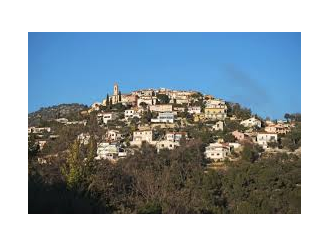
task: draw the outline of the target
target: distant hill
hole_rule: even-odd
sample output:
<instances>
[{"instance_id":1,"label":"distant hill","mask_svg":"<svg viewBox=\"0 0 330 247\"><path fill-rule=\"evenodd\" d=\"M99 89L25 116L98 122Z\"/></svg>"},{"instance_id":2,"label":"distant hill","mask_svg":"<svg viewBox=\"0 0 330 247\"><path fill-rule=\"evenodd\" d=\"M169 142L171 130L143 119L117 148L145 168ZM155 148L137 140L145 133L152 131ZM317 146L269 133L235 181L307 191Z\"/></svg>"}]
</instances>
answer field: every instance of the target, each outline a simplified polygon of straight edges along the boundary
<instances>
[{"instance_id":1,"label":"distant hill","mask_svg":"<svg viewBox=\"0 0 330 247\"><path fill-rule=\"evenodd\" d=\"M43 107L39 109L40 110L28 114L28 125L31 126L35 126L39 125L42 121L46 121L53 120L59 118L67 118L70 120L76 120L77 116L80 116L77 113L88 109L88 106L81 104L75 103L71 103L73 104L62 104L49 107Z\"/></svg>"}]
</instances>

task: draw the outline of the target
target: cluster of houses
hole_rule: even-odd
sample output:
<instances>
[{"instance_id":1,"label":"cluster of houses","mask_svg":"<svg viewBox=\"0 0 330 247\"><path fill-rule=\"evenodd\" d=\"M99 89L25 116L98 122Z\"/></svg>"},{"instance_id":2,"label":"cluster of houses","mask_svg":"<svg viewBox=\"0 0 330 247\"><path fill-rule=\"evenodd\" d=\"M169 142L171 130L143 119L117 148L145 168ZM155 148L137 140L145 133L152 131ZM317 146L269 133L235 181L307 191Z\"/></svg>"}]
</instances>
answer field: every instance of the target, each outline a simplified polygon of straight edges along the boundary
<instances>
[{"instance_id":1,"label":"cluster of houses","mask_svg":"<svg viewBox=\"0 0 330 247\"><path fill-rule=\"evenodd\" d=\"M156 146L158 152L162 149L167 149L172 150L176 147L180 146L180 142L182 138L187 138L187 133L185 132L167 132L164 137L162 137L159 139L155 139L155 134L153 130L142 130L140 131L134 131L133 134L133 139L130 143L131 146L136 146L141 147L143 142L150 143L148 144Z\"/></svg>"},{"instance_id":2,"label":"cluster of houses","mask_svg":"<svg viewBox=\"0 0 330 247\"><path fill-rule=\"evenodd\" d=\"M28 136L29 138L31 134L34 134L36 138L35 143L39 145L40 150L42 150L46 144L49 138L50 139L55 139L59 136L52 133L52 129L49 127L28 127Z\"/></svg>"},{"instance_id":3,"label":"cluster of houses","mask_svg":"<svg viewBox=\"0 0 330 247\"><path fill-rule=\"evenodd\" d=\"M121 94L118 84L115 83L113 89L113 95L108 96L108 99L104 99L102 103L96 102L92 104L87 113L97 111L97 118L101 126L106 129L105 135L101 137L97 145L97 154L96 159L105 159L115 161L126 156L137 148L141 147L144 142L149 144L155 146L158 152L163 149L173 150L179 146L182 139L189 139L188 133L180 131L168 131L176 127L185 124L189 124L193 125L199 122L205 122L211 131L220 131L224 129L227 116L227 105L225 101L221 99L216 99L210 95L202 95L194 91L187 91L171 90L163 88L157 89L147 89L134 91L129 94ZM243 132L236 130L231 133L235 138L236 142L226 143L220 139L214 143L210 143L205 149L205 157L213 161L221 161L230 156L233 150L239 149L244 142L251 142L256 143L267 149L271 142L277 142L278 134L287 134L292 126L289 123L283 122L274 123L270 121L265 122L266 126L262 128L262 124L261 120L255 117L241 120L233 116L229 119L238 121L246 130ZM134 131L128 136L121 133L120 128L109 128L107 123L116 120L124 122L128 127L134 119L138 122L148 110L153 116L145 127L140 123L137 130ZM102 106L106 106L110 100L112 104L120 103L125 106L124 112L120 113L117 111L105 111L101 110ZM89 133L82 133L76 137L82 145L87 145L91 139ZM87 121L77 121L71 122L64 118L56 119L57 122L67 125L74 124L81 124L86 125ZM31 127L28 132L41 134L45 132L51 132L50 128L41 128ZM168 103L160 103L158 95L166 95L168 99ZM158 127L165 129L165 134L161 136L157 135L155 129ZM187 123L187 119L183 118L181 112L190 115L191 122ZM40 143L40 147L46 144L45 143Z\"/></svg>"},{"instance_id":4,"label":"cluster of houses","mask_svg":"<svg viewBox=\"0 0 330 247\"><path fill-rule=\"evenodd\" d=\"M32 133L36 137L35 144L39 144L39 149L42 150L45 146L49 140L53 140L59 137L57 134L55 134L51 127L40 127L30 126L32 127L28 127L28 136L29 138ZM66 118L57 118L59 119L55 119L55 121L61 124L66 125L82 125L86 126L87 122L87 120L77 121L70 121Z\"/></svg>"},{"instance_id":5,"label":"cluster of houses","mask_svg":"<svg viewBox=\"0 0 330 247\"><path fill-rule=\"evenodd\" d=\"M214 161L221 161L225 159L230 154L232 150L239 149L241 145L247 142L251 143L255 143L259 145L264 149L267 150L271 148L270 145L272 143L277 143L279 134L287 134L293 126L292 124L286 123L284 121L280 121L276 123L270 121L266 121L266 125L262 130L262 124L260 120L254 117L247 119L242 121L239 123L247 129L243 132L236 130L230 133L235 137L236 142L232 143L225 143L220 139L215 143L211 143L206 147L205 154L206 158L210 159ZM214 130L224 129L223 128L224 123L222 121L218 121L212 128Z\"/></svg>"}]
</instances>

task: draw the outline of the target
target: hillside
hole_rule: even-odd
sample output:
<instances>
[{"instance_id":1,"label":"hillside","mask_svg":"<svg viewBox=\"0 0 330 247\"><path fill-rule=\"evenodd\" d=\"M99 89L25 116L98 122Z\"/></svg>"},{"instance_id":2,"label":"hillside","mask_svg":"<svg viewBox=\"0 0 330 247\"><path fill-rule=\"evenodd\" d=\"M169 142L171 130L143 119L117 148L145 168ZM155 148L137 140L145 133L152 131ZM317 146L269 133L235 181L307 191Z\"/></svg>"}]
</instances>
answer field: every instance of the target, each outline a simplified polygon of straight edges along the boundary
<instances>
[{"instance_id":1,"label":"hillside","mask_svg":"<svg viewBox=\"0 0 330 247\"><path fill-rule=\"evenodd\" d=\"M40 110L28 114L28 125L30 126L34 126L39 125L41 121L46 121L53 120L57 118L67 118L70 120L75 120L79 112L80 112L89 108L85 105L76 103L71 103L73 104L62 104L49 107L43 107L39 109Z\"/></svg>"}]
</instances>

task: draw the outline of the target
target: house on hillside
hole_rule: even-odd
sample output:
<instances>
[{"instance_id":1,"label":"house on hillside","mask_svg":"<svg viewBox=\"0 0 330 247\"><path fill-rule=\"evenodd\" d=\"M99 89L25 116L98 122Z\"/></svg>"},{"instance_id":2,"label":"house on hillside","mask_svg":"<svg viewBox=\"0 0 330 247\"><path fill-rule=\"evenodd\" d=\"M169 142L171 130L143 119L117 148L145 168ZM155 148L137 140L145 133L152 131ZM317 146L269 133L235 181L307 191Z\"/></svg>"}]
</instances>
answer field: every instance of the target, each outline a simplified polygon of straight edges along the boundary
<instances>
[{"instance_id":1,"label":"house on hillside","mask_svg":"<svg viewBox=\"0 0 330 247\"><path fill-rule=\"evenodd\" d=\"M149 110L152 112L172 112L173 109L171 104L159 104L157 105L149 105Z\"/></svg>"},{"instance_id":2,"label":"house on hillside","mask_svg":"<svg viewBox=\"0 0 330 247\"><path fill-rule=\"evenodd\" d=\"M201 112L201 107L199 106L189 106L188 109L188 113L193 114L200 114Z\"/></svg>"},{"instance_id":3,"label":"house on hillside","mask_svg":"<svg viewBox=\"0 0 330 247\"><path fill-rule=\"evenodd\" d=\"M268 147L268 143L273 142L277 142L278 137L277 134L278 133L261 132L260 131L257 135L257 143L264 148L266 148Z\"/></svg>"},{"instance_id":4,"label":"house on hillside","mask_svg":"<svg viewBox=\"0 0 330 247\"><path fill-rule=\"evenodd\" d=\"M185 132L167 132L165 136L165 140L171 141L174 142L180 142L180 140L184 137L186 138L187 137L187 133Z\"/></svg>"},{"instance_id":5,"label":"house on hillside","mask_svg":"<svg viewBox=\"0 0 330 247\"><path fill-rule=\"evenodd\" d=\"M106 140L111 142L112 141L117 141L121 140L122 136L118 130L107 130L106 134L105 135L105 140Z\"/></svg>"},{"instance_id":6,"label":"house on hillside","mask_svg":"<svg viewBox=\"0 0 330 247\"><path fill-rule=\"evenodd\" d=\"M117 144L111 144L107 142L102 142L97 145L97 155L96 159L104 159L113 160L117 158L118 152L118 148Z\"/></svg>"},{"instance_id":7,"label":"house on hillside","mask_svg":"<svg viewBox=\"0 0 330 247\"><path fill-rule=\"evenodd\" d=\"M47 133L51 132L51 128L49 127L29 127L28 129L28 133L33 133L40 134L44 132L49 132Z\"/></svg>"},{"instance_id":8,"label":"house on hillside","mask_svg":"<svg viewBox=\"0 0 330 247\"><path fill-rule=\"evenodd\" d=\"M141 102L142 104L143 102L147 105L156 105L157 99L157 97L155 96L142 96L138 98L137 102L137 106L141 106Z\"/></svg>"},{"instance_id":9,"label":"house on hillside","mask_svg":"<svg viewBox=\"0 0 330 247\"><path fill-rule=\"evenodd\" d=\"M286 124L271 124L265 127L265 131L271 133L283 134L287 134L290 130L289 126Z\"/></svg>"},{"instance_id":10,"label":"house on hillside","mask_svg":"<svg viewBox=\"0 0 330 247\"><path fill-rule=\"evenodd\" d=\"M127 120L135 117L137 118L141 118L141 114L135 109L128 109L130 110L125 110L124 117L125 115L125 120Z\"/></svg>"},{"instance_id":11,"label":"house on hillside","mask_svg":"<svg viewBox=\"0 0 330 247\"><path fill-rule=\"evenodd\" d=\"M185 112L185 107L173 107L173 111L180 112Z\"/></svg>"},{"instance_id":12,"label":"house on hillside","mask_svg":"<svg viewBox=\"0 0 330 247\"><path fill-rule=\"evenodd\" d=\"M230 153L230 146L223 143L211 143L205 148L205 152L204 153L206 158L210 159L214 161L221 161L225 159Z\"/></svg>"},{"instance_id":13,"label":"house on hillside","mask_svg":"<svg viewBox=\"0 0 330 247\"><path fill-rule=\"evenodd\" d=\"M151 130L140 130L138 131L134 131L133 134L133 139L130 143L130 145L134 146L141 146L144 141L150 144L153 144L153 131Z\"/></svg>"},{"instance_id":14,"label":"house on hillside","mask_svg":"<svg viewBox=\"0 0 330 247\"><path fill-rule=\"evenodd\" d=\"M245 133L240 132L236 130L231 133L238 141L242 141L243 140L247 137Z\"/></svg>"},{"instance_id":15,"label":"house on hillside","mask_svg":"<svg viewBox=\"0 0 330 247\"><path fill-rule=\"evenodd\" d=\"M227 116L227 110L224 106L224 108L212 108L208 107L206 108L205 109L205 117L206 119L215 120L224 120Z\"/></svg>"},{"instance_id":16,"label":"house on hillside","mask_svg":"<svg viewBox=\"0 0 330 247\"><path fill-rule=\"evenodd\" d=\"M174 123L175 115L175 113L173 112L160 112L157 118L155 119L151 119L151 122L154 123Z\"/></svg>"},{"instance_id":17,"label":"house on hillside","mask_svg":"<svg viewBox=\"0 0 330 247\"><path fill-rule=\"evenodd\" d=\"M167 149L172 150L176 147L180 146L179 142L167 140L161 140L156 143L157 152L158 152L162 149Z\"/></svg>"},{"instance_id":18,"label":"house on hillside","mask_svg":"<svg viewBox=\"0 0 330 247\"><path fill-rule=\"evenodd\" d=\"M105 125L109 122L107 121L112 121L116 119L117 119L118 115L117 113L113 112L110 112L106 113L97 114L99 115L97 116L101 115L102 119L102 121Z\"/></svg>"},{"instance_id":19,"label":"house on hillside","mask_svg":"<svg viewBox=\"0 0 330 247\"><path fill-rule=\"evenodd\" d=\"M137 95L127 94L122 94L121 99L121 103L126 106L128 106L129 105L134 107L138 105L137 104L138 96Z\"/></svg>"},{"instance_id":20,"label":"house on hillside","mask_svg":"<svg viewBox=\"0 0 330 247\"><path fill-rule=\"evenodd\" d=\"M216 131L221 130L223 130L224 126L224 122L223 121L219 121L217 122L212 126L212 130Z\"/></svg>"},{"instance_id":21,"label":"house on hillside","mask_svg":"<svg viewBox=\"0 0 330 247\"><path fill-rule=\"evenodd\" d=\"M218 99L210 99L205 101L205 107L208 108L219 108L226 109L227 111L227 107L224 100Z\"/></svg>"},{"instance_id":22,"label":"house on hillside","mask_svg":"<svg viewBox=\"0 0 330 247\"><path fill-rule=\"evenodd\" d=\"M243 126L248 128L255 127L261 128L261 121L258 119L254 117L247 119L240 122L241 126L242 124Z\"/></svg>"},{"instance_id":23,"label":"house on hillside","mask_svg":"<svg viewBox=\"0 0 330 247\"><path fill-rule=\"evenodd\" d=\"M195 114L193 115L194 119L194 122L201 122L205 121L205 114L203 113L199 113L201 114Z\"/></svg>"}]
</instances>

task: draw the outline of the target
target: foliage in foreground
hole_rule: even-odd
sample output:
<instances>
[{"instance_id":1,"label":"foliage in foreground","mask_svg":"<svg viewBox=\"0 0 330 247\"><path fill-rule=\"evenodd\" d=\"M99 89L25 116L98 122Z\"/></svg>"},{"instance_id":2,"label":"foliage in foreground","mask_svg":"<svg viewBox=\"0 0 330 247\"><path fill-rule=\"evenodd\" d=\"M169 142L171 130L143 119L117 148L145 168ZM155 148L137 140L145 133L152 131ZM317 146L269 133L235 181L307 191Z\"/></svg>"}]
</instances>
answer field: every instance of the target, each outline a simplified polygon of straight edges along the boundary
<instances>
[{"instance_id":1,"label":"foliage in foreground","mask_svg":"<svg viewBox=\"0 0 330 247\"><path fill-rule=\"evenodd\" d=\"M227 170L216 171L205 169L205 162L203 154L203 142L198 139L184 143L174 151L162 151L158 154L152 146L147 145L133 155L121 160L115 165L111 165L107 162L99 161L93 161L88 155L95 147L90 147L85 158L77 147L77 143L73 144L67 157L58 160L52 164L43 166L35 165L32 157L30 161L29 178L29 213L300 213L301 203L300 157L286 154L274 154L262 157L256 160L244 159L234 162L229 162Z\"/></svg>"}]
</instances>

